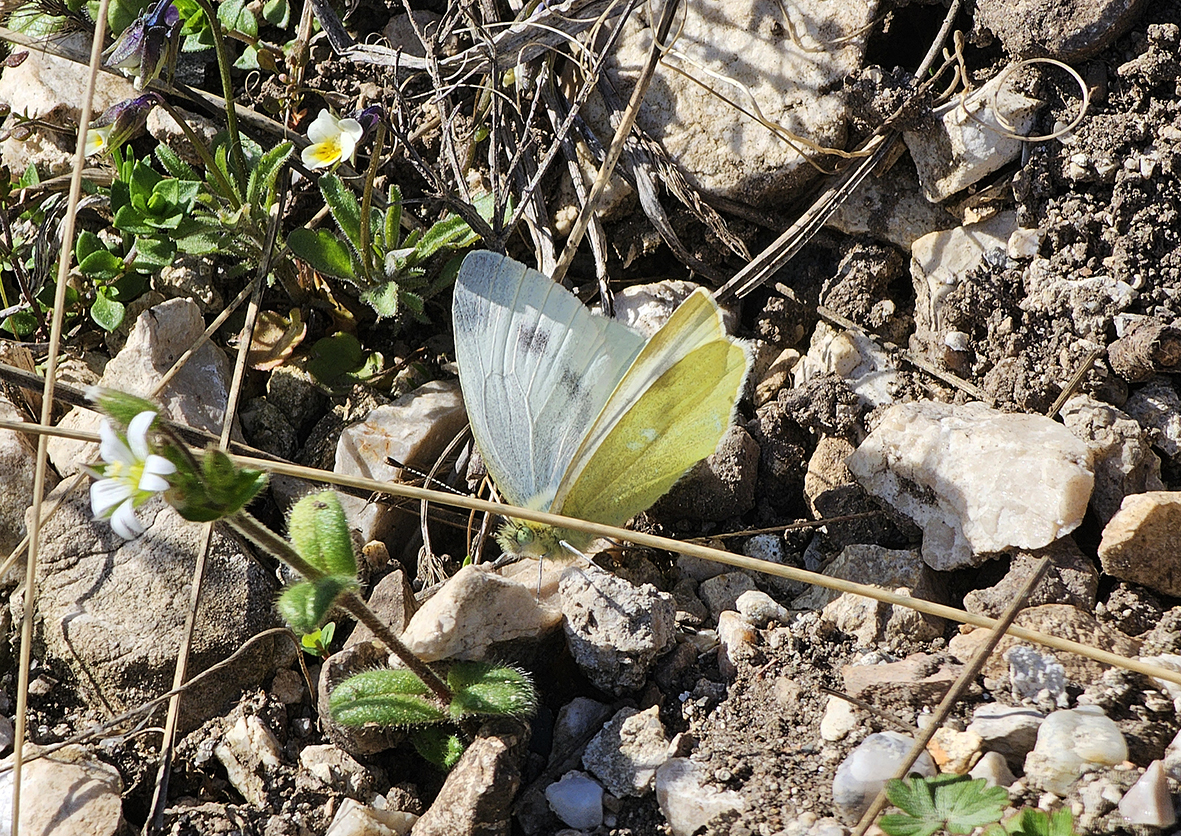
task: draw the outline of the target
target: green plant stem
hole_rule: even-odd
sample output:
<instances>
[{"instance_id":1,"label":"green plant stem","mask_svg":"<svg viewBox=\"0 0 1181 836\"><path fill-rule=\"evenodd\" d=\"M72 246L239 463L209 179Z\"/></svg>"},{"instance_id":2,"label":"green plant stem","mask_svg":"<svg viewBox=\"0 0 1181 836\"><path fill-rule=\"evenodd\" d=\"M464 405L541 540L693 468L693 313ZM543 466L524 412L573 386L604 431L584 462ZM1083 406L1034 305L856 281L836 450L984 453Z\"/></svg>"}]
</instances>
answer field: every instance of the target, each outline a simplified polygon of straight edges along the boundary
<instances>
[{"instance_id":1,"label":"green plant stem","mask_svg":"<svg viewBox=\"0 0 1181 836\"><path fill-rule=\"evenodd\" d=\"M374 181L380 165L380 158L385 136L384 122L379 120L365 180L360 211L361 222L359 232L360 236L362 268L367 284L373 285L373 254L371 244L371 225L369 221L372 205ZM383 248L388 251L394 247L387 241Z\"/></svg>"},{"instance_id":2,"label":"green plant stem","mask_svg":"<svg viewBox=\"0 0 1181 836\"><path fill-rule=\"evenodd\" d=\"M241 176L245 176L248 170L242 150L241 139L238 128L230 68L231 64L220 23L216 11L209 0L195 0L204 12L211 27L225 102L227 128L230 138L230 149L235 164Z\"/></svg>"},{"instance_id":3,"label":"green plant stem","mask_svg":"<svg viewBox=\"0 0 1181 836\"><path fill-rule=\"evenodd\" d=\"M190 127L178 111L169 103L165 100L161 105L181 128L194 149L201 158L207 170L216 180L235 210L239 209L242 204L233 188L217 165L209 149Z\"/></svg>"},{"instance_id":4,"label":"green plant stem","mask_svg":"<svg viewBox=\"0 0 1181 836\"><path fill-rule=\"evenodd\" d=\"M407 668L428 686L444 706L449 706L454 695L446 683L423 661L412 652L367 605L354 591L340 596L337 603L373 632L378 639L405 664ZM263 525L244 510L224 518L225 522L241 534L290 566L311 582L324 578L325 574L302 558L292 545Z\"/></svg>"}]
</instances>

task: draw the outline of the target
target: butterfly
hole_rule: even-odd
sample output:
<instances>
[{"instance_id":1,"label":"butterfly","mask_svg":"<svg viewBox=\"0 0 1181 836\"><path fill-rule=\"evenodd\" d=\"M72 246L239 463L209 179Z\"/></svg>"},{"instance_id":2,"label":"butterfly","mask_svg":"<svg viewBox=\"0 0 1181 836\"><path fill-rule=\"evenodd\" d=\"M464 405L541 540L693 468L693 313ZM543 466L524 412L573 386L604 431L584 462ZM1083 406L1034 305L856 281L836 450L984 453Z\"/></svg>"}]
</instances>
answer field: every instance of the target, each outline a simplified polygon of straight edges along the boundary
<instances>
[{"instance_id":1,"label":"butterfly","mask_svg":"<svg viewBox=\"0 0 1181 836\"><path fill-rule=\"evenodd\" d=\"M749 347L726 334L720 309L704 289L695 290L649 340L619 321L590 312L573 294L544 275L502 255L477 250L463 260L453 292L453 322L459 379L474 438L487 470L504 498L511 504L615 526L648 509L696 463L713 453L731 422L751 361ZM496 537L505 553L550 558L563 554L563 543L582 551L592 539L580 532L510 518Z\"/></svg>"}]
</instances>

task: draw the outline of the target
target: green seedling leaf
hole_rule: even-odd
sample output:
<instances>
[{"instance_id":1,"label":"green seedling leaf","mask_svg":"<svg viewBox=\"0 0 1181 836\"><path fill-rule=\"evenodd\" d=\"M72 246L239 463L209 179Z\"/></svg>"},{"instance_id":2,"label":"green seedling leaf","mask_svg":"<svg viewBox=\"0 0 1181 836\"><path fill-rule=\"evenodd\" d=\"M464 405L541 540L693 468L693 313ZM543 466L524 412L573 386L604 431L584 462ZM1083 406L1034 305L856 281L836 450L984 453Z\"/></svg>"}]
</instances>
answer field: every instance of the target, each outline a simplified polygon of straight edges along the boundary
<instances>
[{"instance_id":1,"label":"green seedling leaf","mask_svg":"<svg viewBox=\"0 0 1181 836\"><path fill-rule=\"evenodd\" d=\"M317 630L327 617L339 596L350 589L356 588L356 580L348 576L330 576L312 581L300 581L286 588L279 597L276 605L279 613L296 634L306 634Z\"/></svg>"},{"instance_id":2,"label":"green seedling leaf","mask_svg":"<svg viewBox=\"0 0 1181 836\"><path fill-rule=\"evenodd\" d=\"M335 622L328 622L316 630L301 635L301 646L303 650L311 655L327 658L329 654L328 648L331 644L335 628Z\"/></svg>"},{"instance_id":3,"label":"green seedling leaf","mask_svg":"<svg viewBox=\"0 0 1181 836\"><path fill-rule=\"evenodd\" d=\"M289 539L300 556L319 570L330 575L356 577L357 567L349 524L335 492L326 490L302 497L292 509L288 522Z\"/></svg>"},{"instance_id":4,"label":"green seedling leaf","mask_svg":"<svg viewBox=\"0 0 1181 836\"><path fill-rule=\"evenodd\" d=\"M454 694L450 709L452 718L457 720L476 715L507 715L517 717L529 716L536 708L536 693L532 682L522 671L509 667L498 667L479 662L456 662L448 673L447 681Z\"/></svg>"},{"instance_id":5,"label":"green seedling leaf","mask_svg":"<svg viewBox=\"0 0 1181 836\"><path fill-rule=\"evenodd\" d=\"M312 347L311 356L306 369L320 382L331 387L350 385L367 380L380 372L385 360L379 352L364 352L355 336L342 332L317 341Z\"/></svg>"},{"instance_id":6,"label":"green seedling leaf","mask_svg":"<svg viewBox=\"0 0 1181 836\"><path fill-rule=\"evenodd\" d=\"M355 252L359 253L361 249L360 232L360 206L353 192L347 188L339 177L331 173L320 176L319 183L322 194L338 226Z\"/></svg>"},{"instance_id":7,"label":"green seedling leaf","mask_svg":"<svg viewBox=\"0 0 1181 836\"><path fill-rule=\"evenodd\" d=\"M258 48L253 45L247 45L243 50L242 54L234 61L232 66L236 69L248 71L253 70L257 70L261 68Z\"/></svg>"},{"instance_id":8,"label":"green seedling leaf","mask_svg":"<svg viewBox=\"0 0 1181 836\"><path fill-rule=\"evenodd\" d=\"M400 308L400 290L397 281L383 282L372 288L362 291L359 295L360 300L369 305L377 314L379 320L396 317Z\"/></svg>"},{"instance_id":9,"label":"green seedling leaf","mask_svg":"<svg viewBox=\"0 0 1181 836\"><path fill-rule=\"evenodd\" d=\"M264 19L272 26L279 28L286 28L289 22L290 16L290 6L287 0L266 0L263 6L262 14Z\"/></svg>"},{"instance_id":10,"label":"green seedling leaf","mask_svg":"<svg viewBox=\"0 0 1181 836\"><path fill-rule=\"evenodd\" d=\"M226 29L248 35L253 38L258 35L258 26L256 18L247 6L248 0L226 0L218 6L217 14L219 21Z\"/></svg>"},{"instance_id":11,"label":"green seedling leaf","mask_svg":"<svg viewBox=\"0 0 1181 836\"><path fill-rule=\"evenodd\" d=\"M107 250L101 249L79 259L78 268L83 274L97 281L106 282L110 281L122 274L126 269L124 260Z\"/></svg>"},{"instance_id":12,"label":"green seedling leaf","mask_svg":"<svg viewBox=\"0 0 1181 836\"><path fill-rule=\"evenodd\" d=\"M1076 836L1071 812L1067 807L1050 813L1040 809L1026 807L1005 821L1002 828L996 829L1011 836Z\"/></svg>"},{"instance_id":13,"label":"green seedling leaf","mask_svg":"<svg viewBox=\"0 0 1181 836\"><path fill-rule=\"evenodd\" d=\"M913 777L905 781L891 780L887 785L887 795L891 803L904 812L884 815L879 823L883 830L891 836L930 836L941 831L956 835L971 833L975 828L999 821L1008 801L1008 793L1004 788L989 787L984 779L969 780L959 775L941 775L930 779Z\"/></svg>"},{"instance_id":14,"label":"green seedling leaf","mask_svg":"<svg viewBox=\"0 0 1181 836\"><path fill-rule=\"evenodd\" d=\"M274 187L279 171L292 152L293 146L292 142L284 142L269 151L264 153L250 173L247 190L247 202L267 210L274 201Z\"/></svg>"},{"instance_id":15,"label":"green seedling leaf","mask_svg":"<svg viewBox=\"0 0 1181 836\"><path fill-rule=\"evenodd\" d=\"M105 252L106 248L101 239L93 233L84 229L78 236L75 251L75 257L78 262L80 267L85 258L92 253L99 252Z\"/></svg>"},{"instance_id":16,"label":"green seedling leaf","mask_svg":"<svg viewBox=\"0 0 1181 836\"><path fill-rule=\"evenodd\" d=\"M370 722L386 726L404 726L432 724L447 720L447 714L431 697L426 686L408 670L374 670L358 674L341 683L332 693L329 700L329 711L334 720L346 726L360 726Z\"/></svg>"},{"instance_id":17,"label":"green seedling leaf","mask_svg":"<svg viewBox=\"0 0 1181 836\"><path fill-rule=\"evenodd\" d=\"M323 274L347 280L355 280L353 256L348 247L338 238L327 230L313 231L302 227L293 230L288 236L287 245L295 255L305 261L314 269Z\"/></svg>"},{"instance_id":18,"label":"green seedling leaf","mask_svg":"<svg viewBox=\"0 0 1181 836\"><path fill-rule=\"evenodd\" d=\"M136 242L136 257L132 268L141 274L154 274L173 263L176 252L176 246L172 239L139 237ZM141 288L136 294L142 293L145 288Z\"/></svg>"},{"instance_id":19,"label":"green seedling leaf","mask_svg":"<svg viewBox=\"0 0 1181 836\"><path fill-rule=\"evenodd\" d=\"M464 743L457 733L440 726L429 726L413 730L410 739L415 748L423 758L442 770L449 771L458 761L465 750Z\"/></svg>"},{"instance_id":20,"label":"green seedling leaf","mask_svg":"<svg viewBox=\"0 0 1181 836\"><path fill-rule=\"evenodd\" d=\"M109 288L101 287L96 290L96 297L90 309L91 317L95 323L108 332L113 331L122 324L125 314L125 305L111 298Z\"/></svg>"},{"instance_id":21,"label":"green seedling leaf","mask_svg":"<svg viewBox=\"0 0 1181 836\"><path fill-rule=\"evenodd\" d=\"M180 158L167 144L160 144L155 147L154 153L162 168L171 176L182 180L199 181L202 179L191 166Z\"/></svg>"}]
</instances>

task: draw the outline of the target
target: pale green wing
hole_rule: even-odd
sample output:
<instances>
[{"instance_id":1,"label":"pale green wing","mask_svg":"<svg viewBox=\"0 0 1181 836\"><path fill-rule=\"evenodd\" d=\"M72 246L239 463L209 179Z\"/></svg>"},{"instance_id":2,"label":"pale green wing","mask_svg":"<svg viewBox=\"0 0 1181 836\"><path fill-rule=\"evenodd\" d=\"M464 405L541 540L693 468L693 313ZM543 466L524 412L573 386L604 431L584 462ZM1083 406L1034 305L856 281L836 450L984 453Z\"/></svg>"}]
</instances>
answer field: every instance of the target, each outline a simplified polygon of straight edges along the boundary
<instances>
[{"instance_id":1,"label":"pale green wing","mask_svg":"<svg viewBox=\"0 0 1181 836\"><path fill-rule=\"evenodd\" d=\"M453 299L453 321L460 382L473 433L490 475L509 503L546 510L587 431L643 347L643 337L622 323L593 314L571 293L542 274L504 256L478 250L465 257L456 282Z\"/></svg>"},{"instance_id":2,"label":"pale green wing","mask_svg":"<svg viewBox=\"0 0 1181 836\"><path fill-rule=\"evenodd\" d=\"M688 298L643 349L608 400L571 463L554 502L554 509L562 514L618 526L653 505L692 465L713 453L731 421L751 360L746 346L726 335L719 308L706 292L698 290Z\"/></svg>"}]
</instances>

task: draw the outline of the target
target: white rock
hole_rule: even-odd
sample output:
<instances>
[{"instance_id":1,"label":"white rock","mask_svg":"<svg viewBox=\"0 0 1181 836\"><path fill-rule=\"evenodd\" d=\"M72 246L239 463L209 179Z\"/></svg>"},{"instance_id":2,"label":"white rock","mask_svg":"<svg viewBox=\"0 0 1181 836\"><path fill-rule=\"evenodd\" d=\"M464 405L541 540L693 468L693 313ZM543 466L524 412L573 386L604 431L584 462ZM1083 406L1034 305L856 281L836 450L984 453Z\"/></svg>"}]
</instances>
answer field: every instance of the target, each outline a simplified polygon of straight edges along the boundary
<instances>
[{"instance_id":1,"label":"white rock","mask_svg":"<svg viewBox=\"0 0 1181 836\"><path fill-rule=\"evenodd\" d=\"M1082 706L1075 709L1055 711L1039 726L1036 746L1025 760L1026 777L1033 784L1058 795L1064 795L1082 774L1100 767L1118 764L1127 759L1128 751L1124 737L1114 722L1098 706Z\"/></svg>"},{"instance_id":2,"label":"white rock","mask_svg":"<svg viewBox=\"0 0 1181 836\"><path fill-rule=\"evenodd\" d=\"M754 625L760 627L765 627L773 621L787 624L789 613L785 608L764 592L757 590L750 590L741 594L736 601L737 612L746 618Z\"/></svg>"},{"instance_id":3,"label":"white rock","mask_svg":"<svg viewBox=\"0 0 1181 836\"><path fill-rule=\"evenodd\" d=\"M1144 774L1120 801L1118 807L1120 812L1129 824L1160 828L1173 826L1177 821L1165 771L1161 761L1155 759L1147 769Z\"/></svg>"},{"instance_id":4,"label":"white rock","mask_svg":"<svg viewBox=\"0 0 1181 836\"><path fill-rule=\"evenodd\" d=\"M122 820L122 783L118 772L114 767L92 758L81 746L69 746L46 757L26 762L22 770L19 833L24 834L70 834L74 836L111 836L120 831ZM12 769L0 772L0 834L10 834L13 829L12 795L14 782ZM2 766L11 767L11 757L2 762Z\"/></svg>"},{"instance_id":5,"label":"white rock","mask_svg":"<svg viewBox=\"0 0 1181 836\"><path fill-rule=\"evenodd\" d=\"M630 286L616 293L614 310L616 319L623 322L649 339L664 325L675 310L700 285L682 280L666 280L647 284Z\"/></svg>"},{"instance_id":6,"label":"white rock","mask_svg":"<svg viewBox=\"0 0 1181 836\"><path fill-rule=\"evenodd\" d=\"M740 794L731 790L720 790L708 784L700 766L686 758L672 758L659 768L656 774L656 793L658 804L668 823L673 836L691 836L711 820L722 814L746 810L746 801Z\"/></svg>"},{"instance_id":7,"label":"white rock","mask_svg":"<svg viewBox=\"0 0 1181 836\"><path fill-rule=\"evenodd\" d=\"M455 381L432 381L390 403L374 409L361 421L344 428L337 445L334 472L350 476L360 476L381 481L398 481L402 470L387 463L387 457L426 470L456 434L466 425L467 417L458 385ZM401 536L418 525L417 518L388 506L341 494L340 499L351 526L359 530L363 541L385 540L392 544L401 541Z\"/></svg>"},{"instance_id":8,"label":"white rock","mask_svg":"<svg viewBox=\"0 0 1181 836\"><path fill-rule=\"evenodd\" d=\"M1042 230L1027 228L1018 228L1011 234L1007 243L1007 252L1010 258L1017 259L1025 259L1032 258L1038 254L1043 236Z\"/></svg>"},{"instance_id":9,"label":"white rock","mask_svg":"<svg viewBox=\"0 0 1181 836\"><path fill-rule=\"evenodd\" d=\"M847 820L857 818L863 813L886 782L893 777L915 744L914 738L896 732L888 731L869 735L839 764L833 783L833 800L842 817ZM937 770L929 754L924 750L910 771L928 777L934 776Z\"/></svg>"},{"instance_id":10,"label":"white rock","mask_svg":"<svg viewBox=\"0 0 1181 836\"><path fill-rule=\"evenodd\" d=\"M858 720L855 706L846 700L830 695L826 703L824 714L820 723L820 737L827 742L835 742L844 739L858 724Z\"/></svg>"},{"instance_id":11,"label":"white rock","mask_svg":"<svg viewBox=\"0 0 1181 836\"><path fill-rule=\"evenodd\" d=\"M1169 776L1176 780L1181 780L1181 730L1175 736L1166 749L1164 759L1164 767Z\"/></svg>"},{"instance_id":12,"label":"white rock","mask_svg":"<svg viewBox=\"0 0 1181 836\"><path fill-rule=\"evenodd\" d=\"M98 385L147 398L175 360L199 339L206 327L199 308L192 300L177 298L153 307L138 317L121 351L106 366ZM220 433L232 369L224 353L210 342L205 342L154 400L162 416L187 426L215 433ZM48 441L49 456L58 472L64 475L75 471L97 453L97 444L58 438ZM101 419L88 409L75 408L59 422L63 428L96 431Z\"/></svg>"},{"instance_id":13,"label":"white rock","mask_svg":"<svg viewBox=\"0 0 1181 836\"><path fill-rule=\"evenodd\" d=\"M1066 692L1066 674L1064 666L1051 654L1041 652L1025 645L1016 645L1006 652L1005 657L1009 664L1009 678L1014 698L1021 700L1031 700L1042 707L1044 702L1064 709L1068 703Z\"/></svg>"},{"instance_id":14,"label":"white rock","mask_svg":"<svg viewBox=\"0 0 1181 836\"><path fill-rule=\"evenodd\" d=\"M1012 766L1020 766L1026 755L1036 745L1037 731L1045 717L1033 708L1009 706L998 703L987 703L976 708L968 729L980 735L986 749L1004 756Z\"/></svg>"},{"instance_id":15,"label":"white rock","mask_svg":"<svg viewBox=\"0 0 1181 836\"><path fill-rule=\"evenodd\" d=\"M749 591L757 589L750 575L742 571L733 571L702 581L698 589L698 596L708 607L716 620L724 610L735 610L739 596Z\"/></svg>"},{"instance_id":16,"label":"white rock","mask_svg":"<svg viewBox=\"0 0 1181 836\"><path fill-rule=\"evenodd\" d=\"M941 207L932 204L922 193L914 167L907 157L903 157L883 176L867 176L827 221L826 225L852 236L869 235L892 244L903 251L908 251L916 240L932 231L952 227L956 221Z\"/></svg>"},{"instance_id":17,"label":"white rock","mask_svg":"<svg viewBox=\"0 0 1181 836\"><path fill-rule=\"evenodd\" d=\"M510 642L533 641L559 625L562 612L538 602L536 590L497 575L485 565L465 566L445 583L413 616L401 638L410 650L428 662L449 658L471 660L484 659L492 648Z\"/></svg>"},{"instance_id":18,"label":"white rock","mask_svg":"<svg viewBox=\"0 0 1181 836\"><path fill-rule=\"evenodd\" d=\"M390 810L380 810L347 797L342 802L324 836L406 836L419 817L412 813Z\"/></svg>"},{"instance_id":19,"label":"white rock","mask_svg":"<svg viewBox=\"0 0 1181 836\"><path fill-rule=\"evenodd\" d=\"M616 797L645 795L651 790L657 769L668 760L668 739L659 718L659 708L655 706L642 712L632 708L621 709L588 744L583 755L583 765Z\"/></svg>"},{"instance_id":20,"label":"white rock","mask_svg":"<svg viewBox=\"0 0 1181 836\"><path fill-rule=\"evenodd\" d=\"M649 89L636 123L659 142L694 186L706 192L759 205L774 205L786 199L814 174L803 155L767 126L740 112L720 97L738 102L749 114L759 110L770 123L778 124L816 144L843 146L846 120L841 80L860 65L864 42L863 28L874 18L876 4L837 4L815 0L800 0L785 7L773 2L740 2L689 4L674 24L676 52L667 53ZM610 58L607 71L625 103L631 91L631 82L648 58L653 24L644 8L633 15ZM581 111L604 139L612 135L596 95ZM783 17L786 9L803 48L786 33ZM693 78L718 91L710 95Z\"/></svg>"},{"instance_id":21,"label":"white rock","mask_svg":"<svg viewBox=\"0 0 1181 836\"><path fill-rule=\"evenodd\" d=\"M563 627L571 653L579 667L599 689L619 695L642 686L658 657L671 647L675 639L675 600L648 583L638 587L623 578L589 565L584 567L570 566L561 576L559 591Z\"/></svg>"},{"instance_id":22,"label":"white rock","mask_svg":"<svg viewBox=\"0 0 1181 836\"><path fill-rule=\"evenodd\" d=\"M603 786L584 772L572 771L567 773L558 781L548 786L545 791L545 796L551 809L565 824L576 829L585 830L596 828L603 823Z\"/></svg>"},{"instance_id":23,"label":"white rock","mask_svg":"<svg viewBox=\"0 0 1181 836\"><path fill-rule=\"evenodd\" d=\"M903 137L910 151L926 196L931 202L940 202L1002 167L1021 154L1022 141L1008 134L1025 134L1033 124L1033 118L1042 103L1018 93L1013 84L1013 73L998 75L962 100L958 96L934 112L933 124L923 130L905 131Z\"/></svg>"},{"instance_id":24,"label":"white rock","mask_svg":"<svg viewBox=\"0 0 1181 836\"><path fill-rule=\"evenodd\" d=\"M968 773L969 777L973 779L985 779L990 786L1010 787L1016 780L1009 768L1004 756L995 751L989 751L984 754Z\"/></svg>"},{"instance_id":25,"label":"white rock","mask_svg":"<svg viewBox=\"0 0 1181 836\"><path fill-rule=\"evenodd\" d=\"M893 403L895 392L900 385L900 376L892 358L873 340L862 334L835 329L824 322L819 322L812 336L807 354L792 369L794 385L798 387L815 377L830 373L838 374L865 403L875 407Z\"/></svg>"},{"instance_id":26,"label":"white rock","mask_svg":"<svg viewBox=\"0 0 1181 836\"><path fill-rule=\"evenodd\" d=\"M333 791L352 796L368 797L373 791L375 783L373 775L362 764L347 753L331 744L317 744L308 746L300 750L299 759L301 767Z\"/></svg>"},{"instance_id":27,"label":"white rock","mask_svg":"<svg viewBox=\"0 0 1181 836\"><path fill-rule=\"evenodd\" d=\"M274 734L264 725L257 715L243 713L229 728L214 749L214 754L226 769L228 780L250 803L263 808L268 804L267 787L264 778L274 773L281 763L282 748Z\"/></svg>"},{"instance_id":28,"label":"white rock","mask_svg":"<svg viewBox=\"0 0 1181 836\"><path fill-rule=\"evenodd\" d=\"M1043 416L1005 414L979 403L952 405L928 401L894 406L884 413L877 428L845 462L862 485L870 492L914 520L924 530L922 557L933 569L947 570L980 562L979 556L1013 547L1041 548L1075 529L1083 519L1093 485L1089 447L1061 425Z\"/></svg>"}]
</instances>

